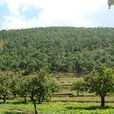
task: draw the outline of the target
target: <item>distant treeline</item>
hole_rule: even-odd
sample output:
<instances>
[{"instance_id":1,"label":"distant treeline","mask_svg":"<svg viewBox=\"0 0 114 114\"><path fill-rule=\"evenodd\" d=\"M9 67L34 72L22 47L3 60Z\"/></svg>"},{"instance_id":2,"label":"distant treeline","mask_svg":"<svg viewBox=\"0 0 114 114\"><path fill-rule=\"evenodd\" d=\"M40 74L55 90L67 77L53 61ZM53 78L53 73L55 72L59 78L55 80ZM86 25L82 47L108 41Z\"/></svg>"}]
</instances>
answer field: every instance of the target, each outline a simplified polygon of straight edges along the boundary
<instances>
[{"instance_id":1,"label":"distant treeline","mask_svg":"<svg viewBox=\"0 0 114 114\"><path fill-rule=\"evenodd\" d=\"M105 64L109 67L113 67L114 65L114 29L112 28L84 28L62 27L48 27L46 28L35 28L31 29L15 30L7 30L9 31L4 30L0 31L0 69L2 70L6 70L19 71L24 74L22 75L27 75L34 72L40 70L38 69L46 68L50 70L52 72L59 72L84 74L88 73L94 69L98 68L100 64Z\"/></svg>"}]
</instances>

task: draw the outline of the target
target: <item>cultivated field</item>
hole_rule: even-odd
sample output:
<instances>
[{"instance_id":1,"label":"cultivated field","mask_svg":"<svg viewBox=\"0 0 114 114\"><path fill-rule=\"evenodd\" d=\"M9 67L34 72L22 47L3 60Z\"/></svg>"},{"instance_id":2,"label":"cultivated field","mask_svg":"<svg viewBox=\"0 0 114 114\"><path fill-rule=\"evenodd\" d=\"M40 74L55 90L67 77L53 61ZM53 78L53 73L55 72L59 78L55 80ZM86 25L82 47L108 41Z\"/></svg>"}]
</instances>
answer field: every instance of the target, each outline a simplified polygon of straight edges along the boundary
<instances>
[{"instance_id":1,"label":"cultivated field","mask_svg":"<svg viewBox=\"0 0 114 114\"><path fill-rule=\"evenodd\" d=\"M82 80L82 78L80 77L75 77L74 74L67 75L65 74L57 74L56 77L58 81L61 86L61 87L59 92L54 94L52 97L50 102L46 102L42 104L36 106L41 114L114 114L114 99L113 95L110 95L106 97L106 105L105 109L101 109L100 106L100 98L94 94L84 93L80 93L78 97L77 94L77 92L71 90L72 84L73 83L77 81ZM19 112L15 114L23 114L22 112L27 112L25 113L24 114L32 114L32 113L34 109L33 104L29 103L27 104L23 104L21 98L19 98L15 100L7 100L7 103L5 104L0 104L0 109L1 113L0 114L14 114L12 113L4 113L7 112ZM28 101L30 100L29 98Z\"/></svg>"}]
</instances>

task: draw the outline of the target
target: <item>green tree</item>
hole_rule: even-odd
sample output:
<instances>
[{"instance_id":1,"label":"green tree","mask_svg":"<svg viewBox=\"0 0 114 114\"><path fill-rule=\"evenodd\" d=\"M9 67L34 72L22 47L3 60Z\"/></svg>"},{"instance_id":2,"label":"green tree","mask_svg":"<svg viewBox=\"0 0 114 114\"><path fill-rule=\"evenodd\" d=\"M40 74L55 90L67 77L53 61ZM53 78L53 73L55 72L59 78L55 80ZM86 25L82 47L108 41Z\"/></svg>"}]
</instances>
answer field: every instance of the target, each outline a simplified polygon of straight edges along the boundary
<instances>
[{"instance_id":1,"label":"green tree","mask_svg":"<svg viewBox=\"0 0 114 114\"><path fill-rule=\"evenodd\" d=\"M114 0L108 0L108 5L110 9L113 4L114 6Z\"/></svg>"},{"instance_id":2,"label":"green tree","mask_svg":"<svg viewBox=\"0 0 114 114\"><path fill-rule=\"evenodd\" d=\"M18 73L12 73L12 77L11 75L10 79L11 77L10 81L11 79L10 86L9 85L11 94L13 94L14 98L16 98L16 95L19 94L20 86L19 87L20 82L20 78L21 78Z\"/></svg>"},{"instance_id":3,"label":"green tree","mask_svg":"<svg viewBox=\"0 0 114 114\"><path fill-rule=\"evenodd\" d=\"M104 108L105 104L105 96L110 92L111 92L112 89L113 91L114 83L113 81L111 69L108 68L104 66L101 66L96 73L95 71L94 71L90 73L87 77L84 78L85 88L88 92L93 93L97 93L95 94L101 97L101 107Z\"/></svg>"},{"instance_id":4,"label":"green tree","mask_svg":"<svg viewBox=\"0 0 114 114\"><path fill-rule=\"evenodd\" d=\"M49 27L45 28L37 28L33 29L17 30L0 31L0 68L2 71L7 70L11 70L15 72L19 72L23 75L26 76L38 71L39 70L45 67L46 67L52 72L74 73L78 73L80 75L86 74L90 72L94 69L97 69L99 64L104 64L104 63L109 67L113 67L114 65L114 49L113 51L114 43L114 29L112 28L84 28L64 27Z\"/></svg>"},{"instance_id":5,"label":"green tree","mask_svg":"<svg viewBox=\"0 0 114 114\"><path fill-rule=\"evenodd\" d=\"M23 99L24 97L24 103L26 104L27 103L27 99L26 99L28 96L28 85L29 77L27 76L25 77L21 77L19 83L19 94Z\"/></svg>"},{"instance_id":6,"label":"green tree","mask_svg":"<svg viewBox=\"0 0 114 114\"><path fill-rule=\"evenodd\" d=\"M72 90L75 90L77 92L77 96L79 96L79 93L84 91L84 85L83 81L79 81L75 83L72 85Z\"/></svg>"},{"instance_id":7,"label":"green tree","mask_svg":"<svg viewBox=\"0 0 114 114\"><path fill-rule=\"evenodd\" d=\"M53 92L55 92L57 90L57 86L54 82L54 80L53 82L49 74L49 73L44 70L40 70L37 74L33 76L34 75L24 77L26 78L25 80L27 81L22 81L25 83L21 83L24 85L21 85L23 89L24 86L24 91L25 91L27 96L30 97L30 98L34 105L34 108L35 114L39 113L38 112L36 104L38 100L39 103L41 103L47 98L51 96Z\"/></svg>"},{"instance_id":8,"label":"green tree","mask_svg":"<svg viewBox=\"0 0 114 114\"><path fill-rule=\"evenodd\" d=\"M3 103L7 102L6 101L6 97L11 93L10 88L11 80L12 72L6 71L4 72L0 72L0 96L4 97L3 98Z\"/></svg>"}]
</instances>

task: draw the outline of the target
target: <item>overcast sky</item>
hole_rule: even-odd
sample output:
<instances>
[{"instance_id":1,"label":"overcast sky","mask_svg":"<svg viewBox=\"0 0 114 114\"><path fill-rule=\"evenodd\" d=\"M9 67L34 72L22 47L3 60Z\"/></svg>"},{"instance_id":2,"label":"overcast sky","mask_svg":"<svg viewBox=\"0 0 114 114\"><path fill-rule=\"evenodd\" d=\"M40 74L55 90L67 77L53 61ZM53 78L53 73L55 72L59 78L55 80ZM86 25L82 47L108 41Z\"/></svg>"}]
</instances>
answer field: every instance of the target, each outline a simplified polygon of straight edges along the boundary
<instances>
[{"instance_id":1,"label":"overcast sky","mask_svg":"<svg viewBox=\"0 0 114 114\"><path fill-rule=\"evenodd\" d=\"M114 6L112 6L112 8L110 10L108 9L107 0L0 0L0 29L16 29L25 28L38 27L57 26L64 26L83 27L114 27Z\"/></svg>"}]
</instances>

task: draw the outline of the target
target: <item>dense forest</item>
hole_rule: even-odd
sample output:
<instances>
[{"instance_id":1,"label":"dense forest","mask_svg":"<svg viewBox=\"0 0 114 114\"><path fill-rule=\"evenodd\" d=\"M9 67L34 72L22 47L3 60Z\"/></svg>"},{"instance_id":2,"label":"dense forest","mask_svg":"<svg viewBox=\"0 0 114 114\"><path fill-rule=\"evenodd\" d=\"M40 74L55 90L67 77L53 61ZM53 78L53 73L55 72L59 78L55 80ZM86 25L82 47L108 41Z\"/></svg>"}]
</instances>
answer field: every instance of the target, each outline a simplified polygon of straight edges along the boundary
<instances>
[{"instance_id":1,"label":"dense forest","mask_svg":"<svg viewBox=\"0 0 114 114\"><path fill-rule=\"evenodd\" d=\"M48 70L52 72L75 73L80 74L78 75L86 74L88 73L94 69L98 69L99 65L101 64L105 64L109 67L113 67L114 65L114 29L112 28L85 28L65 27L49 27L45 28L35 28L31 29L15 30L4 30L0 31L0 69L3 71L7 70L11 70L15 72L19 72L23 74L23 75L27 75L37 71L43 68Z\"/></svg>"}]
</instances>

